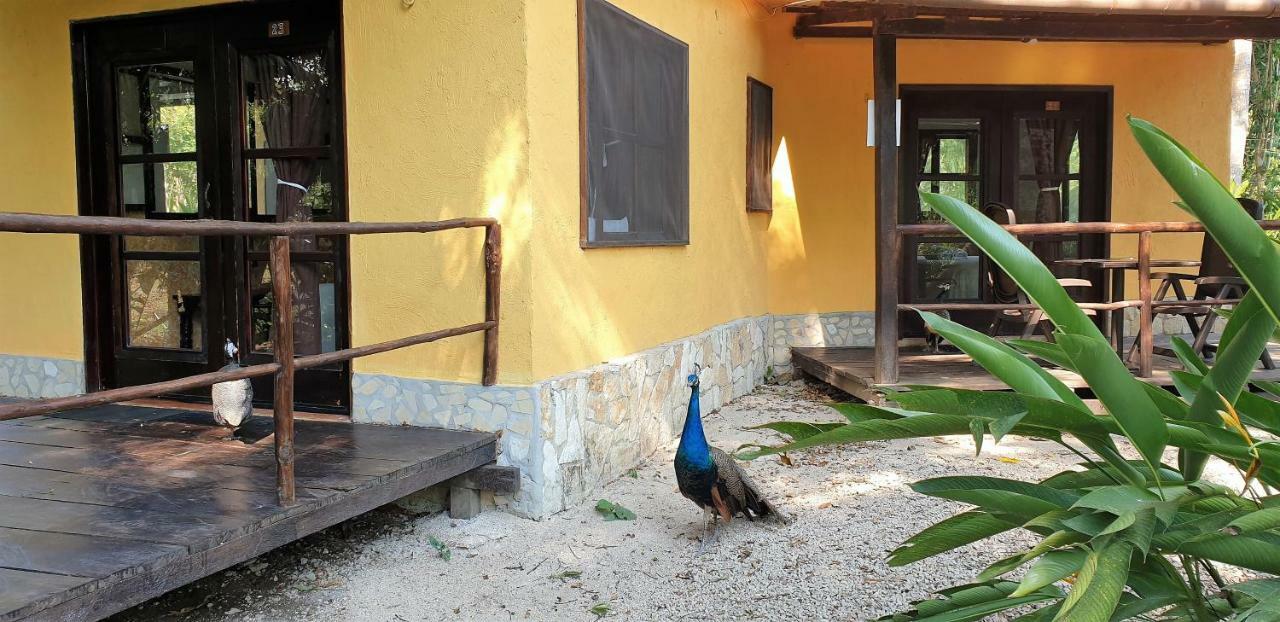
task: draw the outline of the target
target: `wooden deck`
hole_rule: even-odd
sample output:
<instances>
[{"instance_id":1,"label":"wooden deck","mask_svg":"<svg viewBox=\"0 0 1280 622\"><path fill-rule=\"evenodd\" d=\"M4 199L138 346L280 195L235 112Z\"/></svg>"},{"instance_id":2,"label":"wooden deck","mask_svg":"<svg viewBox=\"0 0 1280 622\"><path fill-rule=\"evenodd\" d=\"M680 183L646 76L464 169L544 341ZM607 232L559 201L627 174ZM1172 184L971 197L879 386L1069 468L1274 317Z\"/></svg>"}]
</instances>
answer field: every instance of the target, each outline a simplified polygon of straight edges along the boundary
<instances>
[{"instance_id":1,"label":"wooden deck","mask_svg":"<svg viewBox=\"0 0 1280 622\"><path fill-rule=\"evenodd\" d=\"M0 422L0 620L96 620L426 487L494 461L496 436L484 433L301 420L296 422L298 504L287 509L277 504L271 419L253 416L233 438L208 413L137 406L112 405L54 415Z\"/></svg>"},{"instance_id":2,"label":"wooden deck","mask_svg":"<svg viewBox=\"0 0 1280 622\"><path fill-rule=\"evenodd\" d=\"M874 381L872 348L852 347L793 347L791 351L794 364L806 373L869 403L883 405L885 389L899 389L914 385L926 385L987 391L1009 390L1008 386L992 376L963 354L926 354L918 350L903 349L900 354L899 381L891 385L877 385ZM1181 365L1174 359L1156 355L1154 359L1154 369L1151 377L1143 380L1162 386L1173 386L1170 370L1181 370ZM1079 375L1056 367L1045 367L1049 372L1073 389L1083 389L1088 387ZM1280 370L1264 370L1259 368L1253 377L1265 380L1280 380ZM1271 345L1272 356L1280 360L1280 347Z\"/></svg>"}]
</instances>

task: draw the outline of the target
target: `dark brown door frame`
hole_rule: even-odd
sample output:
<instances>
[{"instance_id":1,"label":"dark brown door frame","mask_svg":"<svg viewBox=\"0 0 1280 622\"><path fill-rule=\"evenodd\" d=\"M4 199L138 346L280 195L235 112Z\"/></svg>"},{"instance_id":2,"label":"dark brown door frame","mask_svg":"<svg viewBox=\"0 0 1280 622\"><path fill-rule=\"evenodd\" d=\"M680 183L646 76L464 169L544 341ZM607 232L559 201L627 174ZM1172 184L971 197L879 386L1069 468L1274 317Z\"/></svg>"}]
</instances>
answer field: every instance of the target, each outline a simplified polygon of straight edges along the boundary
<instances>
[{"instance_id":1,"label":"dark brown door frame","mask_svg":"<svg viewBox=\"0 0 1280 622\"><path fill-rule=\"evenodd\" d=\"M332 191L343 219L348 215L345 103L345 74L343 65L342 4L340 0L283 0L251 4L237 3L76 21L71 24L71 44L78 214L103 215L95 200L114 191L107 163L95 149L115 150L114 141L107 147L96 136L105 131L96 104L91 106L96 88L91 82L90 38L95 29L109 25L164 23L177 20L222 20L239 23L250 20L263 24L278 19L290 19L294 24L327 21L333 36L324 44L331 60L335 125L332 132ZM81 281L86 391L111 388L119 334L112 303L113 278L104 278L103 271L111 271L115 245L109 236L80 236ZM264 48L265 37L256 46L233 34L230 41L209 43L227 47L213 57L226 60L217 73L229 78L217 90L219 94L213 103L218 135L238 133L243 113L242 104L233 106L233 100L240 97L238 52ZM232 194L219 201L244 210L242 181L228 178L240 172L240 141L222 141L214 155L203 158L218 165L216 191ZM339 307L338 348L348 347L351 331L349 253L345 236L337 240L338 281L335 285L335 304ZM312 410L349 413L352 401L350 363L332 369L342 377L339 406L307 405ZM238 258L239 270L220 281L235 284L228 293L230 307L221 312L241 313L241 291L247 278L248 263ZM229 257L244 257L242 239L205 238L205 244L222 244ZM266 47L288 51L294 45L286 41ZM256 390L269 404L270 386ZM228 207L221 213L201 217L231 218ZM220 361L220 350L201 354ZM242 337L242 355L252 347ZM301 378L299 390L306 390Z\"/></svg>"},{"instance_id":2,"label":"dark brown door frame","mask_svg":"<svg viewBox=\"0 0 1280 622\"><path fill-rule=\"evenodd\" d=\"M984 126L984 141L980 146L982 157L991 169L993 164L1001 170L999 175L989 175L984 170L980 191L982 204L990 200L1010 201L1017 185L1016 173L1005 172L1016 157L1016 133L1013 123L991 123L998 117L1012 119L1019 109L1017 99L996 109L986 103L998 95L1059 97L1063 99L1092 99L1103 109L1097 111L1098 127L1080 129L1081 147L1085 148L1086 142L1097 149L1095 161L1088 164L1093 168L1086 177L1098 187L1088 188L1082 183L1080 194L1089 194L1098 206L1093 215L1098 220L1109 221L1111 217L1111 176L1114 145L1112 123L1114 88L1106 85L1025 85L951 84L945 85L901 85L898 91L903 102L902 154L899 159L898 182L901 192L898 211L899 223L918 210L913 174L910 167L916 164L918 153L911 153L910 147L917 144L918 132L911 120L917 117L911 106L912 98L945 95L948 99L940 105L930 105L929 114L950 114L981 119ZM915 294L915 282L906 253L913 247L911 240L903 240L901 252L902 262L897 284L900 300L908 303ZM1081 253L1105 254L1109 246L1109 236L1098 235L1082 240ZM900 334L915 334L921 331L919 320L910 313L899 317ZM1099 297L1103 293L1099 283L1090 294ZM996 126L1001 135L988 134L986 128Z\"/></svg>"}]
</instances>

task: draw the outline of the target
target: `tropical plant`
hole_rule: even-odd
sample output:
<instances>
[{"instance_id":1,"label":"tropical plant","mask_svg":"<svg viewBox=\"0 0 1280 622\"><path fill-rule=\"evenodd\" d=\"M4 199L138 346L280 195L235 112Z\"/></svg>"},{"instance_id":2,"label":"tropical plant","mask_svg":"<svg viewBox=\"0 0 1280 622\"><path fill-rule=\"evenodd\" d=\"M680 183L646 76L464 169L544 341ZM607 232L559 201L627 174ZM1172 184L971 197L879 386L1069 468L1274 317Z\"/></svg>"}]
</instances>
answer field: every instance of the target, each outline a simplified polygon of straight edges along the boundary
<instances>
[{"instance_id":1,"label":"tropical plant","mask_svg":"<svg viewBox=\"0 0 1280 622\"><path fill-rule=\"evenodd\" d=\"M835 404L848 423L777 422L763 425L791 437L786 445L755 449L742 457L789 452L822 445L944 435L972 435L980 452L987 433L998 443L1006 435L1050 439L1081 456L1080 467L1037 482L977 476L947 476L917 482L911 487L919 493L973 506L912 536L890 554L890 565L905 565L1020 528L1036 535L1039 541L1017 554L992 562L972 583L948 589L884 620L964 621L1023 606L1019 620L1280 620L1280 579L1269 576L1280 572L1280 496L1271 491L1280 484L1280 443L1268 439L1280 434L1280 403L1248 390L1249 376L1280 315L1280 252L1229 192L1193 154L1151 123L1131 118L1128 124L1139 144L1191 213L1229 255L1251 287L1225 326L1215 365L1207 366L1180 340L1175 347L1185 370L1174 372L1177 395L1136 379L1096 327L1027 247L969 205L950 197L922 192L922 201L951 222L1005 271L1052 320L1056 328L1053 341L999 341L934 314L921 313L925 323L1014 390L1003 394L924 386L892 394L893 408L856 404ZM1034 361L1034 357L1073 371L1082 377L1105 411L1097 415L1076 393ZM1244 486L1235 490L1201 478L1209 460L1222 460L1242 473ZM1222 563L1254 571L1247 581L1228 583L1218 569ZM1265 382L1253 385L1280 397L1280 387ZM1175 448L1177 459L1165 461L1166 451Z\"/></svg>"}]
</instances>

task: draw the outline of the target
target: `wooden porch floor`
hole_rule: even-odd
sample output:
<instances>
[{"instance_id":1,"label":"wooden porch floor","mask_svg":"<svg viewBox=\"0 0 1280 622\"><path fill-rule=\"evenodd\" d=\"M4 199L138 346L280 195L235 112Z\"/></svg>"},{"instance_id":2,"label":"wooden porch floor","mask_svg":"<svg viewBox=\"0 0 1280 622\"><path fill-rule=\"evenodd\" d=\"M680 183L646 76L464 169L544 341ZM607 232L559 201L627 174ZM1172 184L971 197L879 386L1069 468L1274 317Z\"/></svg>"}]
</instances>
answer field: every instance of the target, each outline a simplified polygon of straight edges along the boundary
<instances>
[{"instance_id":1,"label":"wooden porch floor","mask_svg":"<svg viewBox=\"0 0 1280 622\"><path fill-rule=\"evenodd\" d=\"M903 349L900 354L899 379L897 383L879 386L874 382L873 361L873 349L862 347L793 347L791 351L794 364L806 373L869 403L883 405L885 389L901 389L911 385L928 385L986 391L1009 390L1008 386L992 376L963 354L931 355L918 350ZM1176 359L1155 355L1152 377L1143 380L1161 386L1173 386L1169 371L1183 369ZM1050 373L1072 388L1081 389L1087 386L1079 375L1056 367L1046 367ZM1262 380L1280 380L1280 370L1264 370L1259 367L1253 377ZM1280 346L1269 345L1273 359L1280 360Z\"/></svg>"},{"instance_id":2,"label":"wooden porch floor","mask_svg":"<svg viewBox=\"0 0 1280 622\"><path fill-rule=\"evenodd\" d=\"M296 420L297 505L285 509L277 505L272 420L253 416L232 439L206 412L114 405L0 423L0 620L96 620L441 481L493 462L496 451L494 434Z\"/></svg>"}]
</instances>

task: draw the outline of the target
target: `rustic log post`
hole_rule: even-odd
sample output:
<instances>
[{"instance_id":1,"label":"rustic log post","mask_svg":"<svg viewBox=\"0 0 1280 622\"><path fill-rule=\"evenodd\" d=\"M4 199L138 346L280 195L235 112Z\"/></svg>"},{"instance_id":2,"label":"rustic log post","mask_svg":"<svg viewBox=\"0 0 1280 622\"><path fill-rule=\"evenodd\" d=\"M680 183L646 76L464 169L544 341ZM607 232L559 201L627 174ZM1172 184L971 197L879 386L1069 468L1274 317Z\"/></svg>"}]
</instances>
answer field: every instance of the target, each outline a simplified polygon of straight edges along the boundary
<instances>
[{"instance_id":1,"label":"rustic log post","mask_svg":"<svg viewBox=\"0 0 1280 622\"><path fill-rule=\"evenodd\" d=\"M277 468L277 486L279 503L284 506L294 505L296 501L294 474L294 437L293 414L294 365L292 277L290 250L290 237L281 235L272 238L270 249L270 265L274 303L273 342L274 361L280 366L275 376L273 409Z\"/></svg>"},{"instance_id":2,"label":"rustic log post","mask_svg":"<svg viewBox=\"0 0 1280 622\"><path fill-rule=\"evenodd\" d=\"M485 321L492 324L484 331L484 345L482 385L491 386L497 382L497 371L499 352L499 323L502 252L501 241L501 226L495 223L487 226L484 246L485 274Z\"/></svg>"},{"instance_id":3,"label":"rustic log post","mask_svg":"<svg viewBox=\"0 0 1280 622\"><path fill-rule=\"evenodd\" d=\"M876 34L873 39L875 170L875 228L876 270L874 380L878 383L895 383L898 378L898 286L901 267L899 259L901 239L897 232L898 208L897 87L896 39L891 35Z\"/></svg>"},{"instance_id":4,"label":"rustic log post","mask_svg":"<svg viewBox=\"0 0 1280 622\"><path fill-rule=\"evenodd\" d=\"M1144 231L1139 234L1138 247L1138 269L1140 308L1139 329L1138 333L1139 345L1139 376L1148 377L1152 376L1154 339L1153 330L1153 317L1152 294L1150 264L1151 260L1152 236L1151 231ZM1119 275L1115 278L1123 278Z\"/></svg>"}]
</instances>

